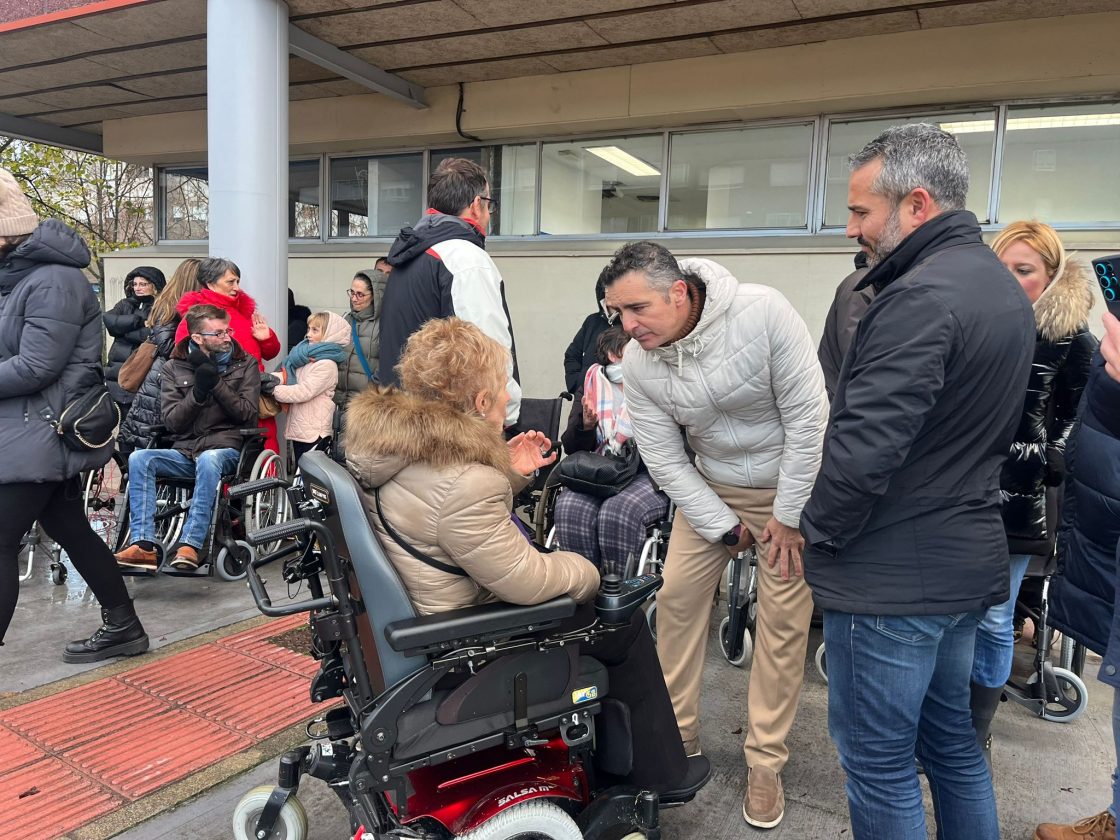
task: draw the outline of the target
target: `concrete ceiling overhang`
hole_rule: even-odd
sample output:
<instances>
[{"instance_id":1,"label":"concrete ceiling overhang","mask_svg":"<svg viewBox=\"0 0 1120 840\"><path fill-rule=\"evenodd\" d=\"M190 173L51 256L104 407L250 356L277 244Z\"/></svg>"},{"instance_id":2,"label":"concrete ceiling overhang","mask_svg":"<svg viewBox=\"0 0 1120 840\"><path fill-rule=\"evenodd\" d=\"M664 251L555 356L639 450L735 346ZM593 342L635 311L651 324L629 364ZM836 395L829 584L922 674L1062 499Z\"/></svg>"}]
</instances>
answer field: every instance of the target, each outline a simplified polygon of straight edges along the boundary
<instances>
[{"instance_id":1,"label":"concrete ceiling overhang","mask_svg":"<svg viewBox=\"0 0 1120 840\"><path fill-rule=\"evenodd\" d=\"M335 58L317 63L292 55L289 90L291 99L316 99L369 93L369 77L399 84L401 90L646 63L915 30L1120 10L1120 0L887 0L568 0L564 4L548 0L288 0L291 25ZM97 144L105 120L206 108L206 0L11 0L0 8L0 131L34 137L34 126L42 126L40 139L77 147ZM369 71L363 84L361 67Z\"/></svg>"}]
</instances>

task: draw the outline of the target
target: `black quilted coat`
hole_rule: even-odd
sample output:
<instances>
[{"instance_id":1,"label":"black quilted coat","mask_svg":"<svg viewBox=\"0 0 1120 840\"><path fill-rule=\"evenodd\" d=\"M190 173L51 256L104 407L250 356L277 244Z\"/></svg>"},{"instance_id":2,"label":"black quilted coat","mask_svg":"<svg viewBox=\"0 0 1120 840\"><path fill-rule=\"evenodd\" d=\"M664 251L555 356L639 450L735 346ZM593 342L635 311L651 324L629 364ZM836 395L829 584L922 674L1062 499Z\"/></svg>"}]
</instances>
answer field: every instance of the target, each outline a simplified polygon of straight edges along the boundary
<instances>
[{"instance_id":1,"label":"black quilted coat","mask_svg":"<svg viewBox=\"0 0 1120 840\"><path fill-rule=\"evenodd\" d=\"M1087 321L1093 301L1093 292L1086 273L1080 264L1070 260L1060 277L1054 280L1033 306L1038 332L1024 409L1012 448L1001 475L1002 514L1011 554L1048 555L1052 549L1057 527L1056 493L1048 493L1048 489L1060 486L1064 478L1066 445L1073 427L1097 342L1088 329Z\"/></svg>"},{"instance_id":2,"label":"black quilted coat","mask_svg":"<svg viewBox=\"0 0 1120 840\"><path fill-rule=\"evenodd\" d=\"M132 353L148 336L150 331L145 323L149 316L155 295L139 298L134 294L131 283L138 275L152 281L157 293L163 289L166 282L163 273L158 269L148 266L140 266L130 271L124 282L125 297L103 316L106 329L114 339L109 351L105 368L106 383L114 399L125 406L133 400L133 394L122 389L116 382L120 368Z\"/></svg>"},{"instance_id":3,"label":"black quilted coat","mask_svg":"<svg viewBox=\"0 0 1120 840\"><path fill-rule=\"evenodd\" d=\"M161 372L175 345L174 337L180 318L177 314L171 322L153 327L150 338L157 344L157 352L150 370L136 394L120 430L118 439L120 448L125 452L148 447L152 427L163 423L161 411Z\"/></svg>"}]
</instances>

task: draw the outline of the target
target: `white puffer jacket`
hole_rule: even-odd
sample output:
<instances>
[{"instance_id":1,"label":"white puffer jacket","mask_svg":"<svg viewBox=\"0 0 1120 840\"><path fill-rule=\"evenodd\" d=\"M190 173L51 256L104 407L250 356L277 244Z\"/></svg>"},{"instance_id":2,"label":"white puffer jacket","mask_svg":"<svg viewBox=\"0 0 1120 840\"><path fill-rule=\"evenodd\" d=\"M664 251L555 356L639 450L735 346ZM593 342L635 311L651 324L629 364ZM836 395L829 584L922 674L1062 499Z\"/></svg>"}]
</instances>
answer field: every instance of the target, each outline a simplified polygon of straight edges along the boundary
<instances>
[{"instance_id":1,"label":"white puffer jacket","mask_svg":"<svg viewBox=\"0 0 1120 840\"><path fill-rule=\"evenodd\" d=\"M627 346L623 364L628 406L638 447L653 479L672 498L697 533L714 543L737 524L738 518L704 480L738 487L777 488L774 517L785 525L798 528L802 509L808 500L821 460L822 442L828 418L828 403L816 350L804 321L777 290L763 285L741 284L723 266L706 259L681 259L681 270L698 275L706 285L706 300L698 324L685 338L647 352L634 341ZM689 464L680 432L682 425L696 454L695 467Z\"/></svg>"}]
</instances>

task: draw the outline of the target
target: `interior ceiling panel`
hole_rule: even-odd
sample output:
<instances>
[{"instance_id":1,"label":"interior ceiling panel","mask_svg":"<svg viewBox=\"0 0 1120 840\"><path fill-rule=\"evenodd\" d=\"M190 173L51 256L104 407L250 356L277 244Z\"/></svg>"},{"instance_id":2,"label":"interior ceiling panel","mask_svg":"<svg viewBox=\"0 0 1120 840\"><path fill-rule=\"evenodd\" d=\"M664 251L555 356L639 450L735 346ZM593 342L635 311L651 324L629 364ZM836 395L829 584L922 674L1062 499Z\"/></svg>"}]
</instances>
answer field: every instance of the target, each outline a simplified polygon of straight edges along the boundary
<instances>
[{"instance_id":1,"label":"interior ceiling panel","mask_svg":"<svg viewBox=\"0 0 1120 840\"><path fill-rule=\"evenodd\" d=\"M1120 11L1120 0L848 0L564 0L306 0L288 0L292 24L375 67L395 73L415 84L429 86L555 73L745 51L912 30L1094 12ZM96 125L99 119L205 108L206 0L151 0L143 4L0 33L0 114L27 115L65 125ZM289 67L292 99L351 95L367 89L309 61L292 58Z\"/></svg>"}]
</instances>

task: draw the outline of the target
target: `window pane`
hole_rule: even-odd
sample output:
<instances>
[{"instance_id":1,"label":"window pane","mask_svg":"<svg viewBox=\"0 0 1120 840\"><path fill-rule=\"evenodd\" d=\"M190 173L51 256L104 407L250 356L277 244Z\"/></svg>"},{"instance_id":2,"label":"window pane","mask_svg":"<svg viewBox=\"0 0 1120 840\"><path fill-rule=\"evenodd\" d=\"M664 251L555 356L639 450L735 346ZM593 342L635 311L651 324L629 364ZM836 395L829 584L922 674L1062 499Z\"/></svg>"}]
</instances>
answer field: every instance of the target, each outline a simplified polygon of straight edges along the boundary
<instances>
[{"instance_id":1,"label":"window pane","mask_svg":"<svg viewBox=\"0 0 1120 840\"><path fill-rule=\"evenodd\" d=\"M1031 218L1049 222L1115 222L1120 219L1120 102L1089 105L1010 108L1005 138L999 213L1001 223Z\"/></svg>"},{"instance_id":2,"label":"window pane","mask_svg":"<svg viewBox=\"0 0 1120 840\"><path fill-rule=\"evenodd\" d=\"M433 172L444 159L455 157L465 158L481 165L486 172L492 195L498 202L498 208L491 213L490 235L529 235L534 234L536 189L536 171L537 165L536 144L513 145L434 150L430 151L430 167Z\"/></svg>"},{"instance_id":3,"label":"window pane","mask_svg":"<svg viewBox=\"0 0 1120 840\"><path fill-rule=\"evenodd\" d=\"M616 138L544 144L542 154L541 233L545 235L652 232L657 230L662 159L662 135Z\"/></svg>"},{"instance_id":4,"label":"window pane","mask_svg":"<svg viewBox=\"0 0 1120 840\"><path fill-rule=\"evenodd\" d=\"M831 122L829 129L824 222L826 226L846 226L847 220L848 155L857 153L883 130L894 125L923 122L930 122L953 134L967 155L970 177L970 183L966 205L981 222L987 222L995 128L995 112L990 110L929 116L914 116L844 122Z\"/></svg>"},{"instance_id":5,"label":"window pane","mask_svg":"<svg viewBox=\"0 0 1120 840\"><path fill-rule=\"evenodd\" d=\"M331 237L396 236L402 227L416 223L422 212L422 155L417 153L377 157L337 158L330 161Z\"/></svg>"},{"instance_id":6,"label":"window pane","mask_svg":"<svg viewBox=\"0 0 1120 840\"><path fill-rule=\"evenodd\" d=\"M320 238L320 164L317 160L295 161L289 163L288 198L288 238Z\"/></svg>"},{"instance_id":7,"label":"window pane","mask_svg":"<svg viewBox=\"0 0 1120 840\"><path fill-rule=\"evenodd\" d=\"M208 238L208 207L209 195L207 167L176 167L159 169L160 221L160 240L204 240Z\"/></svg>"},{"instance_id":8,"label":"window pane","mask_svg":"<svg viewBox=\"0 0 1120 840\"><path fill-rule=\"evenodd\" d=\"M806 226L809 163L811 155L813 128L811 124L674 135L671 139L668 228L675 230L770 228L797 228Z\"/></svg>"}]
</instances>

